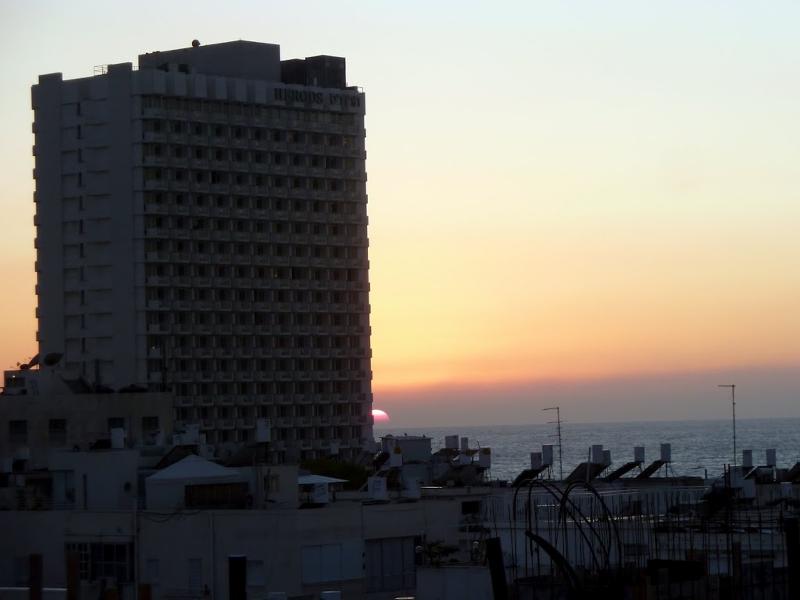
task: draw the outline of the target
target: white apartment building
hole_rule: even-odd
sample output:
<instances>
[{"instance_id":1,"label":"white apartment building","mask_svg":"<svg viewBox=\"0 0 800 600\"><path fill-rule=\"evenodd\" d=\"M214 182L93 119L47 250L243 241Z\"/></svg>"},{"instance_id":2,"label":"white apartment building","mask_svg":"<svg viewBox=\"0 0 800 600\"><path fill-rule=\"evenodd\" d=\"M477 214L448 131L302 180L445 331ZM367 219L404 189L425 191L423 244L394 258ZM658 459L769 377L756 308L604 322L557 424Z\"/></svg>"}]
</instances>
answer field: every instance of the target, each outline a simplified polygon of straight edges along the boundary
<instances>
[{"instance_id":1,"label":"white apartment building","mask_svg":"<svg viewBox=\"0 0 800 600\"><path fill-rule=\"evenodd\" d=\"M174 394L176 426L196 422L211 445L252 441L256 418L270 418L275 460L293 460L326 455L333 447L346 457L356 453L372 435L364 92L346 85L344 58L323 56L281 62L278 45L237 41L140 55L137 68L128 63L97 67L93 77L65 80L60 73L43 75L33 87L38 318L39 356L63 354L58 367L100 389L138 389Z\"/></svg>"}]
</instances>

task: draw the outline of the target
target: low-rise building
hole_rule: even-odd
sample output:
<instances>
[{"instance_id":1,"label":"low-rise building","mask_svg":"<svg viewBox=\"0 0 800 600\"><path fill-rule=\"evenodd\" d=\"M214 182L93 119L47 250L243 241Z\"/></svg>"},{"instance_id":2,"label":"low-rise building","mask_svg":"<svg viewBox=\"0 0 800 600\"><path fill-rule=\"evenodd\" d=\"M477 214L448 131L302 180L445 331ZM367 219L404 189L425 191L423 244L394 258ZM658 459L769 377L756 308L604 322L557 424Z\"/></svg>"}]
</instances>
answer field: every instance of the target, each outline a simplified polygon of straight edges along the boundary
<instances>
[{"instance_id":1,"label":"low-rise building","mask_svg":"<svg viewBox=\"0 0 800 600\"><path fill-rule=\"evenodd\" d=\"M32 467L44 467L52 449L88 449L100 440L107 440L106 445L110 446L111 429L123 429L125 447L164 445L166 436L173 432L173 412L171 395L164 393L72 393L65 391L42 395L20 394L0 394L0 457L7 462L16 459L27 459Z\"/></svg>"},{"instance_id":2,"label":"low-rise building","mask_svg":"<svg viewBox=\"0 0 800 600\"><path fill-rule=\"evenodd\" d=\"M29 554L36 553L43 555L45 585L56 587L66 585L65 551L78 553L80 578L87 598L106 579L106 584L118 586L122 598L133 598L134 582L150 585L153 599L202 598L206 585L212 598L227 598L227 557L241 554L247 557L247 586L250 597L264 597L269 592L286 592L289 597L318 597L321 590L341 590L343 598L387 599L415 593L417 567L425 561L424 547L437 542L453 549L453 560L469 560L471 547L482 535L466 525L463 505L482 501L488 490L455 489L426 492L419 501L409 502L396 497L384 502L374 502L365 493L350 493L320 508L278 508L262 510L199 510L191 508L148 510L83 510L0 512L0 574L0 586L26 583L20 573Z\"/></svg>"}]
</instances>

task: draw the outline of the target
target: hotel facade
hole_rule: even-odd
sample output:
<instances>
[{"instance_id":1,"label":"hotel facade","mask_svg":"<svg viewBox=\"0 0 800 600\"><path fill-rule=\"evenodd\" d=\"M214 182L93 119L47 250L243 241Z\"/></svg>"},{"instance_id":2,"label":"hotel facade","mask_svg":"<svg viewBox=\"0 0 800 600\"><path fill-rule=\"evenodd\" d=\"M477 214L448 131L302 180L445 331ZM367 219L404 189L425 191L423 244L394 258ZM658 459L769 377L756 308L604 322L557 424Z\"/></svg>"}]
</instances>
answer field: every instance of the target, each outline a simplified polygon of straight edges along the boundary
<instances>
[{"instance_id":1,"label":"hotel facade","mask_svg":"<svg viewBox=\"0 0 800 600\"><path fill-rule=\"evenodd\" d=\"M33 87L38 318L39 357L60 357L57 368L99 391L123 390L172 393L176 428L195 425L210 444L237 444L255 440L256 419L268 418L275 461L299 460L337 453L352 458L372 436L365 128L364 92L346 84L345 59L327 56L281 61L278 45L239 41L140 55L137 68L128 63L97 67L93 77L65 80L60 73L41 76Z\"/></svg>"}]
</instances>

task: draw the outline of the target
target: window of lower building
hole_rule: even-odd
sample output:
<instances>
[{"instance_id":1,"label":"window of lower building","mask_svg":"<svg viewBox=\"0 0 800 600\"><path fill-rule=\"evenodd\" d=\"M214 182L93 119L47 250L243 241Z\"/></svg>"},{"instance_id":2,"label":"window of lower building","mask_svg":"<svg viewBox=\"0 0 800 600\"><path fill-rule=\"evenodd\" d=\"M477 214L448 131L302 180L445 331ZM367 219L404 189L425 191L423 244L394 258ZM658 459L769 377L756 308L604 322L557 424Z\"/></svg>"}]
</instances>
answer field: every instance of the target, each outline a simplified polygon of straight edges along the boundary
<instances>
[{"instance_id":1,"label":"window of lower building","mask_svg":"<svg viewBox=\"0 0 800 600\"><path fill-rule=\"evenodd\" d=\"M369 592L397 591L402 590L412 590L416 587L415 572L415 541L413 537L405 537L401 538L388 538L376 540L368 540L365 545L367 590Z\"/></svg>"},{"instance_id":2,"label":"window of lower building","mask_svg":"<svg viewBox=\"0 0 800 600\"><path fill-rule=\"evenodd\" d=\"M9 420L9 441L13 444L25 444L28 440L28 424L26 420Z\"/></svg>"},{"instance_id":3,"label":"window of lower building","mask_svg":"<svg viewBox=\"0 0 800 600\"><path fill-rule=\"evenodd\" d=\"M131 583L133 579L133 549L131 543L103 543L80 542L66 544L66 552L77 552L79 563L79 576L82 581L95 581L108 577L113 578L119 583Z\"/></svg>"},{"instance_id":4,"label":"window of lower building","mask_svg":"<svg viewBox=\"0 0 800 600\"><path fill-rule=\"evenodd\" d=\"M230 484L218 484L186 485L185 490L185 507L190 508L196 508L209 509L213 508L224 509L241 509L246 507L248 503L248 483L232 483Z\"/></svg>"}]
</instances>

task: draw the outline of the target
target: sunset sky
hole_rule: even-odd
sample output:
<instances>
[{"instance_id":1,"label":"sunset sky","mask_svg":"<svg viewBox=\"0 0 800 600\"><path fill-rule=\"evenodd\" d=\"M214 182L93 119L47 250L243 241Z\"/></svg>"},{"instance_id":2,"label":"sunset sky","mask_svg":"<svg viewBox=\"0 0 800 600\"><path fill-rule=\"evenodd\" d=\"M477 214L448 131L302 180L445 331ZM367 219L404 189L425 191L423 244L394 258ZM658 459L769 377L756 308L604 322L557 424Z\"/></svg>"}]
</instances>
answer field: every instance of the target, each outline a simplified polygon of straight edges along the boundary
<instances>
[{"instance_id":1,"label":"sunset sky","mask_svg":"<svg viewBox=\"0 0 800 600\"><path fill-rule=\"evenodd\" d=\"M542 422L541 408L559 401L573 421L727 417L729 408L717 383L740 383L742 416L800 416L800 35L800 4L792 2L423 2L225 2L72 2L0 2L0 149L3 220L0 224L0 272L4 289L0 318L0 361L5 369L35 354L30 86L40 73L62 71L65 77L91 76L95 64L135 61L140 52L240 39L279 43L283 58L330 54L347 57L348 81L366 91L374 401L399 425Z\"/></svg>"}]
</instances>

